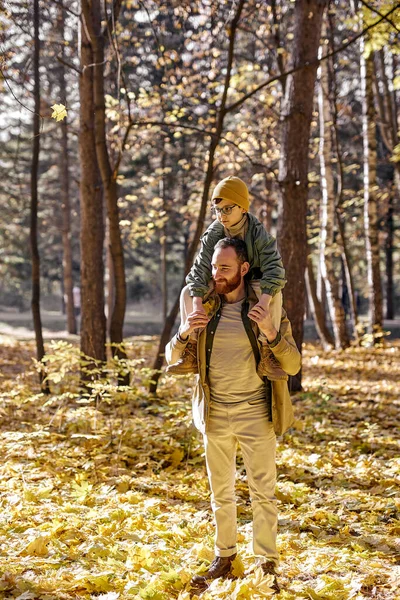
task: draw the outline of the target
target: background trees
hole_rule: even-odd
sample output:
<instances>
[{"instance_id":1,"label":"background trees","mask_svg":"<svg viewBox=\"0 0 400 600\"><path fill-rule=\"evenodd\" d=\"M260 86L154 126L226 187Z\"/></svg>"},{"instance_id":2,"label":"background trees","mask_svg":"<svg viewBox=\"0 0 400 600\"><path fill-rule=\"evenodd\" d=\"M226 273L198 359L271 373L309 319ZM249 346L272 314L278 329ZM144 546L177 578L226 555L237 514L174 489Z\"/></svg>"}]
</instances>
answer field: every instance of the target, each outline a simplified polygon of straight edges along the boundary
<instances>
[{"instance_id":1,"label":"background trees","mask_svg":"<svg viewBox=\"0 0 400 600\"><path fill-rule=\"evenodd\" d=\"M320 332L325 328L326 343L341 348L358 339L357 310L371 333L380 333L380 293L389 317L394 317L395 298L399 296L398 245L399 162L398 139L398 35L400 12L395 2L346 3L317 0L262 3L255 1L210 3L204 0L162 3L127 1L101 4L91 0L39 3L41 22L40 105L34 106L33 11L22 2L15 0L3 11L1 96L4 109L1 117L0 200L4 217L0 227L2 254L1 305L26 307L30 292L30 262L27 240L29 228L28 202L32 136L32 111L42 117L40 134L41 152L38 170L38 239L45 304L65 295L69 330L73 331L72 284L82 287L81 350L96 359L105 360L106 315L112 344L122 343L125 305L147 297L146 312L168 316L163 338L169 337L177 311L176 299L204 227L208 224L207 202L212 185L231 172L249 182L253 211L277 237L289 277L284 297L299 345L302 341L306 296L304 278L307 258L314 306L318 303ZM50 106L59 102L67 103L68 125L50 121ZM162 364L162 339L157 367Z\"/></svg>"}]
</instances>

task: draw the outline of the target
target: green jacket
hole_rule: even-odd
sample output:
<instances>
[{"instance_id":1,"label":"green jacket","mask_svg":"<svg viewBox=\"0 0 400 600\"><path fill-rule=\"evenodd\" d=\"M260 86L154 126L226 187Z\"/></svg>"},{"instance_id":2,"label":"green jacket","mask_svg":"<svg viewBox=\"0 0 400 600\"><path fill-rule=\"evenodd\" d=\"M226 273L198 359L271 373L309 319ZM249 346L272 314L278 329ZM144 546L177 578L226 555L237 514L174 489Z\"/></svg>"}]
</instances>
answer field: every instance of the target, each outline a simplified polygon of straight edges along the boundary
<instances>
[{"instance_id":1,"label":"green jacket","mask_svg":"<svg viewBox=\"0 0 400 600\"><path fill-rule=\"evenodd\" d=\"M192 412L194 425L201 433L206 433L208 424L210 404L210 391L207 366L209 362L206 357L212 350L212 342L210 342L210 328L206 327L199 335L197 347L197 354L199 373L196 377L196 382L192 397ZM299 371L301 364L301 356L292 335L290 322L283 309L280 329L277 339L269 346L284 371L289 375L294 375ZM287 381L271 381L272 394L270 409L272 413L272 421L276 435L282 435L293 425L294 417ZM182 342L176 334L165 348L165 355L167 364L173 364L179 359L185 348L187 342ZM212 306L208 301L205 306L208 313L211 317L218 314L220 303L218 295ZM247 285L247 307L246 311L256 304L258 300L251 287ZM255 322L248 319L256 339L258 334L257 326ZM253 337L249 331L242 312L242 318L246 331L251 342Z\"/></svg>"},{"instance_id":2,"label":"green jacket","mask_svg":"<svg viewBox=\"0 0 400 600\"><path fill-rule=\"evenodd\" d=\"M275 238L266 231L264 227L253 214L248 213L248 228L245 239L250 267L250 279L260 279L261 292L273 296L283 288L286 282L285 277L285 272L277 246ZM198 296L203 298L209 290L209 282L211 278L211 261L215 246L218 241L226 237L223 225L216 220L210 225L201 238L201 245L200 250L190 271L186 278L191 296Z\"/></svg>"}]
</instances>

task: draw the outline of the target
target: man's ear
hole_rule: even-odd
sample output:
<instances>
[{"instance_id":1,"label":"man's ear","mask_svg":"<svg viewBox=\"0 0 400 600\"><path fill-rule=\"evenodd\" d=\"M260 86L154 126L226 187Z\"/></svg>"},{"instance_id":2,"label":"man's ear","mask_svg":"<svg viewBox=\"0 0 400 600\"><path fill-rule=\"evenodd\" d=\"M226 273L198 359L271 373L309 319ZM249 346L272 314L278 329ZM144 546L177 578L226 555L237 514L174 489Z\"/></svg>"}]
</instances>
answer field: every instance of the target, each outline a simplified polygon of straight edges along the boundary
<instances>
[{"instance_id":1,"label":"man's ear","mask_svg":"<svg viewBox=\"0 0 400 600\"><path fill-rule=\"evenodd\" d=\"M241 275L244 276L247 274L250 268L250 264L247 262L243 262L241 266Z\"/></svg>"}]
</instances>

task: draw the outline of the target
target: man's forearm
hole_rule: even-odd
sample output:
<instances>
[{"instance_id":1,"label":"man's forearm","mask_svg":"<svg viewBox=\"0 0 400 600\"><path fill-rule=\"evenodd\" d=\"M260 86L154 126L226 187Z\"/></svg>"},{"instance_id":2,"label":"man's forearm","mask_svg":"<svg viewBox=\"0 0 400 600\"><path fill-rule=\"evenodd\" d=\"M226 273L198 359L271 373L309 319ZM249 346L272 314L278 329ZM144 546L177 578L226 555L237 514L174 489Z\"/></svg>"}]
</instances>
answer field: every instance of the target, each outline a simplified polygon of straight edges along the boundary
<instances>
[{"instance_id":1,"label":"man's forearm","mask_svg":"<svg viewBox=\"0 0 400 600\"><path fill-rule=\"evenodd\" d=\"M260 330L264 335L267 339L268 343L270 344L274 342L278 334L278 333L277 329L273 326L272 327L264 328L262 330L260 326Z\"/></svg>"}]
</instances>

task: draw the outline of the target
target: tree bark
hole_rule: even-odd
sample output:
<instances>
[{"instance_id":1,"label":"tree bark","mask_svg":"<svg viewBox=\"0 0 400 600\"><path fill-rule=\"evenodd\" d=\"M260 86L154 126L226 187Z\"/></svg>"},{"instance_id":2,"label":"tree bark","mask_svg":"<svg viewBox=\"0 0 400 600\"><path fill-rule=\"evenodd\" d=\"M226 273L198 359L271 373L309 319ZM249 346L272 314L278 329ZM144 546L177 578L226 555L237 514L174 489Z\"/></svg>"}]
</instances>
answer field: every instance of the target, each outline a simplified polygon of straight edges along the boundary
<instances>
[{"instance_id":1,"label":"tree bark","mask_svg":"<svg viewBox=\"0 0 400 600\"><path fill-rule=\"evenodd\" d=\"M378 229L378 214L376 194L377 187L376 178L377 151L376 130L376 116L374 104L373 87L374 58L372 53L366 58L364 54L364 38L361 38L360 51L360 67L362 98L363 146L364 196L364 229L365 233L369 303L368 331L375 342L375 334L379 335L382 329L383 315L379 244Z\"/></svg>"},{"instance_id":2,"label":"tree bark","mask_svg":"<svg viewBox=\"0 0 400 600\"><path fill-rule=\"evenodd\" d=\"M91 41L88 37L87 23L83 22L81 28L81 43L80 108L80 132L79 136L80 148L81 175L80 184L81 208L81 348L83 353L97 361L104 362L106 358L105 348L106 336L106 323L104 311L104 264L103 260L104 226L103 203L101 183L95 148L94 115L95 111L94 94L94 74L93 65L95 59ZM82 7L85 3L90 14L95 19L93 3L82 0Z\"/></svg>"},{"instance_id":3,"label":"tree bark","mask_svg":"<svg viewBox=\"0 0 400 600\"><path fill-rule=\"evenodd\" d=\"M281 114L281 144L279 172L280 197L278 227L278 239L288 282L284 290L284 303L292 324L295 341L300 350L302 346L305 308L305 274L307 259L307 237L306 226L308 183L307 179L309 138L313 106L314 89L317 69L316 61L318 52L323 14L329 0L297 0L294 9L295 22L291 68L304 64L312 64L288 76L286 83L285 97L282 103ZM301 389L301 371L292 384L292 389L296 390Z\"/></svg>"},{"instance_id":4,"label":"tree bark","mask_svg":"<svg viewBox=\"0 0 400 600\"><path fill-rule=\"evenodd\" d=\"M316 282L312 262L310 254L307 261L306 280L306 285L309 302L316 329L323 348L325 351L333 348L334 342L330 331L327 326L324 312L322 304L318 299Z\"/></svg>"},{"instance_id":5,"label":"tree bark","mask_svg":"<svg viewBox=\"0 0 400 600\"><path fill-rule=\"evenodd\" d=\"M40 305L40 259L38 245L38 175L40 144L40 77L39 73L40 53L40 45L39 30L40 26L39 15L39 0L34 0L33 7L34 41L34 54L33 58L34 80L34 103L33 126L32 158L31 167L31 196L30 219L30 244L32 260L32 294L31 303L32 313L36 342L36 355L37 361L41 361L45 354L42 327ZM43 391L49 392L48 384L44 384L45 372L43 370L39 372L39 380L42 386Z\"/></svg>"},{"instance_id":6,"label":"tree bark","mask_svg":"<svg viewBox=\"0 0 400 600\"><path fill-rule=\"evenodd\" d=\"M385 245L386 267L386 319L391 320L395 319L394 302L394 292L393 269L394 238L394 197L395 191L393 188L389 197L388 208L386 216L386 238Z\"/></svg>"},{"instance_id":7,"label":"tree bark","mask_svg":"<svg viewBox=\"0 0 400 600\"><path fill-rule=\"evenodd\" d=\"M395 65L392 65L392 71L391 75L392 85L390 90L389 79L386 72L384 49L375 54L376 80L375 93L376 105L378 109L379 120L378 121L382 139L387 150L392 155L398 141L397 120L398 108L396 98L396 93L393 89L393 81L395 69ZM394 306L393 263L393 258L394 228L393 217L395 210L395 204L400 198L400 163L395 162L393 178L394 184L389 197L389 203L386 218L386 239L385 244L386 266L386 319L393 319L395 315Z\"/></svg>"},{"instance_id":8,"label":"tree bark","mask_svg":"<svg viewBox=\"0 0 400 600\"><path fill-rule=\"evenodd\" d=\"M61 179L62 221L63 272L63 276L64 298L66 299L67 331L72 334L76 334L77 330L73 296L72 248L71 242L70 209L69 176L68 130L68 122L66 117L61 124L61 161L60 165ZM58 13L58 28L61 38L61 59L65 61L64 43L65 29L65 24L62 0ZM65 68L62 61L59 67L59 74L60 96L62 103L67 107L67 97L65 77Z\"/></svg>"},{"instance_id":9,"label":"tree bark","mask_svg":"<svg viewBox=\"0 0 400 600\"><path fill-rule=\"evenodd\" d=\"M117 170L112 167L109 155L106 134L105 98L104 93L104 66L105 54L104 50L105 40L101 26L101 7L100 0L82 0L82 11L90 37L93 52L94 64L93 68L94 72L93 84L95 109L95 129L94 133L96 153L106 200L109 229L110 250L113 264L115 295L109 329L112 354L120 359L126 359L126 353L123 343L123 329L126 307L126 283L123 247L119 222ZM119 377L119 382L125 385L129 385L129 374Z\"/></svg>"},{"instance_id":10,"label":"tree bark","mask_svg":"<svg viewBox=\"0 0 400 600\"><path fill-rule=\"evenodd\" d=\"M344 195L344 169L338 133L338 97L336 75L333 57L328 62L332 86L332 92L331 107L332 121L333 143L337 160L337 186L335 210L338 230L338 242L341 247L343 263L350 304L350 310L353 329L353 336L356 343L359 343L358 318L355 294L354 280L351 267L351 258L347 242L346 236L343 205ZM330 51L335 51L334 37L335 25L334 15L330 12L328 13L329 27Z\"/></svg>"},{"instance_id":11,"label":"tree bark","mask_svg":"<svg viewBox=\"0 0 400 600\"><path fill-rule=\"evenodd\" d=\"M168 314L168 296L167 273L167 241L166 222L164 221L160 231L160 262L161 282L162 314L163 322L165 322ZM166 164L166 160L165 139L163 138L163 144L161 162L162 173L159 186L160 190L160 196L162 200L162 210L165 214L167 210L166 189L165 180L166 176L164 172Z\"/></svg>"},{"instance_id":12,"label":"tree bark","mask_svg":"<svg viewBox=\"0 0 400 600\"><path fill-rule=\"evenodd\" d=\"M331 94L331 87L329 79L328 63L324 61L320 64L319 71L318 100L319 112L320 136L319 150L321 185L321 219L320 242L320 262L321 272L325 285L328 306L332 324L336 349L342 349L349 346L349 340L346 327L346 316L339 293L339 283L335 273L334 258L335 260L334 237L335 211L336 198L333 166L331 161L334 157L331 128L332 119L330 98Z\"/></svg>"},{"instance_id":13,"label":"tree bark","mask_svg":"<svg viewBox=\"0 0 400 600\"><path fill-rule=\"evenodd\" d=\"M215 132L210 141L208 155L207 169L204 181L201 204L195 232L187 253L184 268L184 275L180 290L185 286L185 278L193 263L203 229L204 225L209 193L213 178L214 164L214 156L223 131L224 120L226 113L227 96L230 82L234 53L235 38L238 25L244 4L244 0L239 0L235 15L231 23L229 30L229 41L228 58L224 86L221 101L216 120ZM179 310L179 303L180 291L165 322L153 368L155 372L153 376L153 380L149 387L150 393L156 393L161 368L164 361L164 353L165 347L170 339L172 330Z\"/></svg>"}]
</instances>

